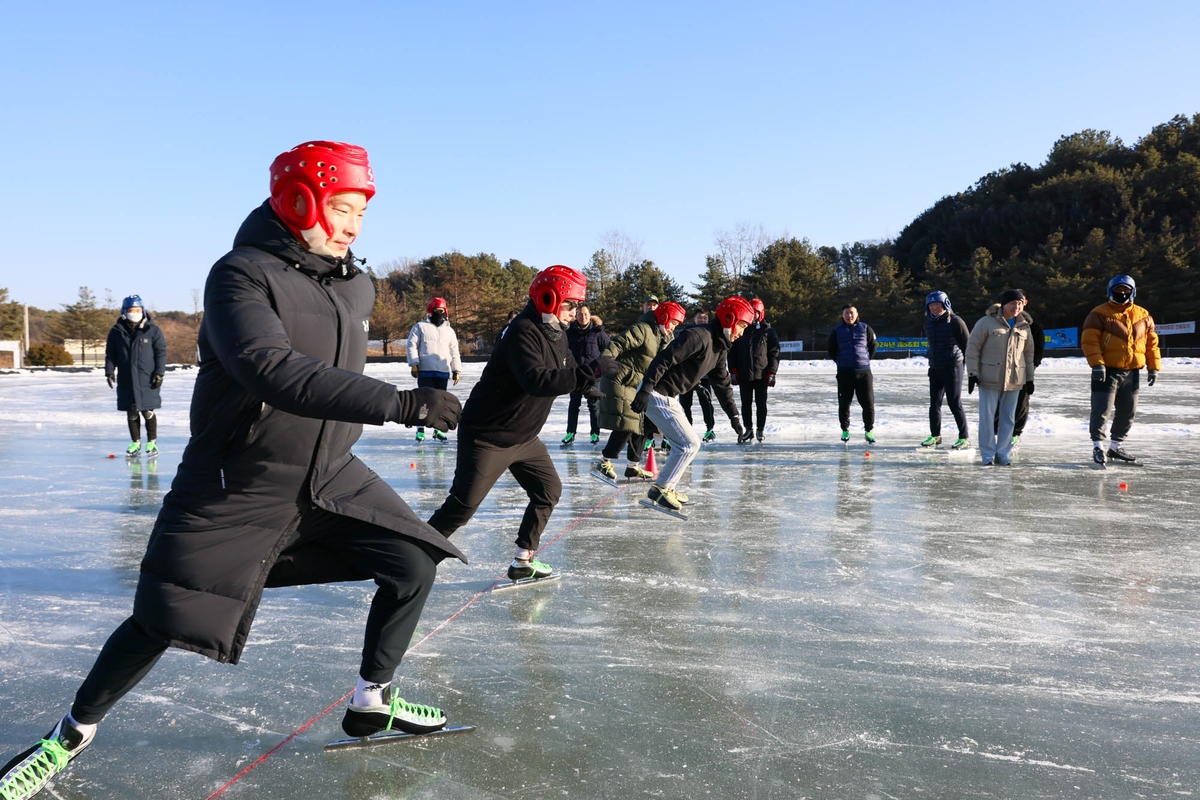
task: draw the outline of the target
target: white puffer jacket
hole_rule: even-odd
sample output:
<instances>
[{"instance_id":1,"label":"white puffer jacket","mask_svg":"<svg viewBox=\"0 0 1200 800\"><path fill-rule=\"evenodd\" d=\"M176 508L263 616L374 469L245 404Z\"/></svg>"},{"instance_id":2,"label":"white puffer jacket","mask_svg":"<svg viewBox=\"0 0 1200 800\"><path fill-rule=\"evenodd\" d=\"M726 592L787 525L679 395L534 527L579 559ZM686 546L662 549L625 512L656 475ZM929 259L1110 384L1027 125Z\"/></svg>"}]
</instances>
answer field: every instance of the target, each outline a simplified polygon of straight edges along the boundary
<instances>
[{"instance_id":1,"label":"white puffer jacket","mask_svg":"<svg viewBox=\"0 0 1200 800\"><path fill-rule=\"evenodd\" d=\"M457 337L451 325L447 322L439 326L426 319L414 325L410 332L407 342L407 363L411 366L416 364L421 372L452 374L462 372Z\"/></svg>"},{"instance_id":2,"label":"white puffer jacket","mask_svg":"<svg viewBox=\"0 0 1200 800\"><path fill-rule=\"evenodd\" d=\"M980 386L1001 391L1012 391L1021 389L1026 382L1034 380L1034 348L1031 328L1025 315L1018 316L1015 325L1011 327L1000 316L1001 306L993 303L985 316L976 323L969 337L966 355L967 374L977 376Z\"/></svg>"}]
</instances>

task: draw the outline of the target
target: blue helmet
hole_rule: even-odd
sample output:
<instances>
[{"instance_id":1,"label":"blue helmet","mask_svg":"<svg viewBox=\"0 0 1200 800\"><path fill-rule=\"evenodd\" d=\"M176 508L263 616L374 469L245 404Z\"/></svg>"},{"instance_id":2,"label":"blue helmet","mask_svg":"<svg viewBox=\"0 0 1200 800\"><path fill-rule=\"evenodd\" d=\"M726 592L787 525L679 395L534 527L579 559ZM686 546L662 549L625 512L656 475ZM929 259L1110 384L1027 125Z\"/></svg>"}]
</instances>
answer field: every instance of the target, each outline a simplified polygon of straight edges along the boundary
<instances>
[{"instance_id":1,"label":"blue helmet","mask_svg":"<svg viewBox=\"0 0 1200 800\"><path fill-rule=\"evenodd\" d=\"M935 291L927 294L925 301L925 310L927 315L929 312L928 306L934 302L939 302L945 307L946 311L951 311L951 303L946 293L939 291Z\"/></svg>"},{"instance_id":2,"label":"blue helmet","mask_svg":"<svg viewBox=\"0 0 1200 800\"><path fill-rule=\"evenodd\" d=\"M121 313L124 314L132 307L145 308L142 300L139 295L134 294L126 297L122 302L121 307Z\"/></svg>"},{"instance_id":3,"label":"blue helmet","mask_svg":"<svg viewBox=\"0 0 1200 800\"><path fill-rule=\"evenodd\" d=\"M1107 288L1107 296L1109 301L1120 304L1113 296L1113 291L1116 286L1125 286L1129 288L1130 292L1130 296L1127 302L1132 303L1136 295L1136 285L1134 280L1130 275L1120 274L1112 278L1109 282Z\"/></svg>"}]
</instances>

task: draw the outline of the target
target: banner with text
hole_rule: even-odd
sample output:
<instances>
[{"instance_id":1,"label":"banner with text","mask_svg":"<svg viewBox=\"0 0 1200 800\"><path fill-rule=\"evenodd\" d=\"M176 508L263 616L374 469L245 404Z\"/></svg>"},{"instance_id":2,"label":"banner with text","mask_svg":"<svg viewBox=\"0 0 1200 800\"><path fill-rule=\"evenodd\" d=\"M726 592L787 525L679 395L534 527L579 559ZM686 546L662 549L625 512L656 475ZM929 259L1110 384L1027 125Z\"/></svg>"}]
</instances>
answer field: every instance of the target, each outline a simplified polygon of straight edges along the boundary
<instances>
[{"instance_id":1,"label":"banner with text","mask_svg":"<svg viewBox=\"0 0 1200 800\"><path fill-rule=\"evenodd\" d=\"M1046 349L1054 349L1079 348L1078 333L1078 328L1061 328L1059 329L1049 329L1044 331L1045 345Z\"/></svg>"},{"instance_id":2,"label":"banner with text","mask_svg":"<svg viewBox=\"0 0 1200 800\"><path fill-rule=\"evenodd\" d=\"M926 338L920 337L877 337L877 351L895 352L896 351L905 351L923 353L927 351L928 347L928 342Z\"/></svg>"},{"instance_id":3,"label":"banner with text","mask_svg":"<svg viewBox=\"0 0 1200 800\"><path fill-rule=\"evenodd\" d=\"M1172 323L1157 325L1155 327L1156 332L1160 335L1183 334L1191 334L1196 332L1196 325L1195 321L1188 321L1190 322Z\"/></svg>"},{"instance_id":4,"label":"banner with text","mask_svg":"<svg viewBox=\"0 0 1200 800\"><path fill-rule=\"evenodd\" d=\"M803 341L781 341L780 346L781 352L794 352L803 351Z\"/></svg>"}]
</instances>

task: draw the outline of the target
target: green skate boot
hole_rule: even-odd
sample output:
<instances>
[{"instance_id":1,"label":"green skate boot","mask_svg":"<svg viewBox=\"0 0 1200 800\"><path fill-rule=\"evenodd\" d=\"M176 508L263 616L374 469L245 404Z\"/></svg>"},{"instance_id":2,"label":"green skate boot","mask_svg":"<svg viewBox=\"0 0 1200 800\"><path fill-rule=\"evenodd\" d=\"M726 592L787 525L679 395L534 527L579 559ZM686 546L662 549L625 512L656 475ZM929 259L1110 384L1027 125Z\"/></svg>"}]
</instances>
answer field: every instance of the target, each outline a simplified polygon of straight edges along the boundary
<instances>
[{"instance_id":1,"label":"green skate boot","mask_svg":"<svg viewBox=\"0 0 1200 800\"><path fill-rule=\"evenodd\" d=\"M125 452L125 458L130 459L137 458L141 453L141 446L140 441L133 441L127 448Z\"/></svg>"},{"instance_id":2,"label":"green skate boot","mask_svg":"<svg viewBox=\"0 0 1200 800\"><path fill-rule=\"evenodd\" d=\"M146 457L150 459L157 458L160 451L155 441L148 441L146 448Z\"/></svg>"},{"instance_id":3,"label":"green skate boot","mask_svg":"<svg viewBox=\"0 0 1200 800\"><path fill-rule=\"evenodd\" d=\"M956 450L961 450L970 448L970 443L968 439L963 437L959 437L950 448Z\"/></svg>"},{"instance_id":4,"label":"green skate boot","mask_svg":"<svg viewBox=\"0 0 1200 800\"><path fill-rule=\"evenodd\" d=\"M525 561L514 559L507 570L507 577L513 581L525 580L530 578L541 579L550 577L553 573L553 567L535 559Z\"/></svg>"},{"instance_id":5,"label":"green skate boot","mask_svg":"<svg viewBox=\"0 0 1200 800\"><path fill-rule=\"evenodd\" d=\"M702 443L710 443L716 441L716 434L712 429L708 429L702 438Z\"/></svg>"},{"instance_id":6,"label":"green skate boot","mask_svg":"<svg viewBox=\"0 0 1200 800\"><path fill-rule=\"evenodd\" d=\"M936 447L942 443L942 438L936 435L932 435L921 442L921 447Z\"/></svg>"},{"instance_id":7,"label":"green skate boot","mask_svg":"<svg viewBox=\"0 0 1200 800\"><path fill-rule=\"evenodd\" d=\"M570 447L574 442L577 435L573 432L568 432L563 438L561 442L561 447Z\"/></svg>"},{"instance_id":8,"label":"green skate boot","mask_svg":"<svg viewBox=\"0 0 1200 800\"><path fill-rule=\"evenodd\" d=\"M872 444L876 443L876 438L870 430L865 433L865 439L868 443Z\"/></svg>"},{"instance_id":9,"label":"green skate boot","mask_svg":"<svg viewBox=\"0 0 1200 800\"><path fill-rule=\"evenodd\" d=\"M65 716L47 736L32 747L13 758L0 773L0 797L4 800L25 800L34 796L56 775L65 770L71 760L78 756L92 741L95 731L86 736L72 725Z\"/></svg>"},{"instance_id":10,"label":"green skate boot","mask_svg":"<svg viewBox=\"0 0 1200 800\"><path fill-rule=\"evenodd\" d=\"M844 443L848 443L850 439L850 434L848 430L843 430L841 433L840 440Z\"/></svg>"},{"instance_id":11,"label":"green skate boot","mask_svg":"<svg viewBox=\"0 0 1200 800\"><path fill-rule=\"evenodd\" d=\"M421 443L425 441L425 434L423 429L418 429L415 435L415 440L417 443Z\"/></svg>"},{"instance_id":12,"label":"green skate boot","mask_svg":"<svg viewBox=\"0 0 1200 800\"><path fill-rule=\"evenodd\" d=\"M413 734L423 734L445 727L447 721L443 710L434 707L409 703L392 693L392 686L383 689L383 705L363 706L348 705L342 723L343 730L351 737L365 737L385 731L398 730Z\"/></svg>"}]
</instances>

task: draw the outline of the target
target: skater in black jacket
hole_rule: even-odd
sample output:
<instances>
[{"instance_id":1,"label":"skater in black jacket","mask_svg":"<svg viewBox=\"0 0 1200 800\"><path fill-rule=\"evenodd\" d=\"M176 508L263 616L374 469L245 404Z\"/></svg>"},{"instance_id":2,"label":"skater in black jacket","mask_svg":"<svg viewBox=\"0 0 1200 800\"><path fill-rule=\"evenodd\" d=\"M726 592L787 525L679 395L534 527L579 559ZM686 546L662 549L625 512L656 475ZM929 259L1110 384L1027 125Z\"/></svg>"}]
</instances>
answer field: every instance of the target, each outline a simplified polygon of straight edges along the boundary
<instances>
[{"instance_id":1,"label":"skater in black jacket","mask_svg":"<svg viewBox=\"0 0 1200 800\"><path fill-rule=\"evenodd\" d=\"M774 387L780 359L780 343L776 332L765 320L765 305L761 299L755 298L750 302L755 314L755 321L730 349L729 370L732 384L740 388L742 417L745 433L739 437L739 443L749 442L752 429L758 441L763 442L767 408L767 391L769 387ZM757 426L754 425L754 411L757 411Z\"/></svg>"},{"instance_id":2,"label":"skater in black jacket","mask_svg":"<svg viewBox=\"0 0 1200 800\"><path fill-rule=\"evenodd\" d=\"M697 386L703 377L709 376L715 393L735 432L741 438L745 432L735 409L729 374L726 364L730 347L754 320L755 313L750 303L742 297L729 297L716 308L714 320L705 327L696 326L683 329L667 347L660 351L648 368L630 408L635 413L643 413L659 427L672 445L670 454L648 494L648 499L667 511L679 512L689 498L674 489L699 450L700 440L684 413L677 396Z\"/></svg>"},{"instance_id":3,"label":"skater in black jacket","mask_svg":"<svg viewBox=\"0 0 1200 800\"><path fill-rule=\"evenodd\" d=\"M139 295L130 295L123 300L119 319L110 330L106 340L105 357L105 376L110 388L116 388L118 410L127 412L127 422L132 442L126 450L126 458L137 458L141 452L141 419L145 418L147 439L146 454L151 458L158 456L156 410L162 406L160 391L166 369L166 345L162 332L151 320Z\"/></svg>"},{"instance_id":4,"label":"skater in black jacket","mask_svg":"<svg viewBox=\"0 0 1200 800\"><path fill-rule=\"evenodd\" d=\"M870 363L877 349L876 335L869 325L859 321L857 309L850 303L842 308L842 322L833 329L828 338L828 355L836 364L836 378L842 443L849 442L850 404L856 395L861 407L866 442L874 444L876 440L872 431L875 411L874 404L873 379Z\"/></svg>"},{"instance_id":5,"label":"skater in black jacket","mask_svg":"<svg viewBox=\"0 0 1200 800\"><path fill-rule=\"evenodd\" d=\"M0 775L0 796L8 800L30 798L92 742L98 724L113 705L143 679L170 645L232 665L240 661L264 587L373 580L378 586L367 617L357 686L342 725L350 736L363 736L394 727L417 733L443 728L447 720L439 709L405 702L392 691L391 678L408 646L442 558L463 555L439 533L418 518L393 490L350 452L364 425L396 422L456 428L460 407L453 395L429 387L406 392L362 374L375 291L370 276L358 269L350 249L375 186L365 149L343 143L315 141L281 154L271 166L270 200L250 213L235 237L233 250L216 262L207 279L199 340L200 366L191 404L191 437L149 539L134 600L133 613L108 639L65 717L41 741L9 762Z\"/></svg>"},{"instance_id":6,"label":"skater in black jacket","mask_svg":"<svg viewBox=\"0 0 1200 800\"><path fill-rule=\"evenodd\" d=\"M531 283L527 308L509 323L464 406L459 433L455 475L447 498L428 523L447 538L468 522L501 476L507 470L530 497L515 538L516 551L507 573L510 580L541 579L552 575L552 567L533 558L539 546L540 536L561 494L562 484L545 445L538 438L557 396L590 389L602 375L616 374L617 363L605 355L579 366L569 351L566 329L586 295L586 277L570 267L555 265L540 271Z\"/></svg>"}]
</instances>

